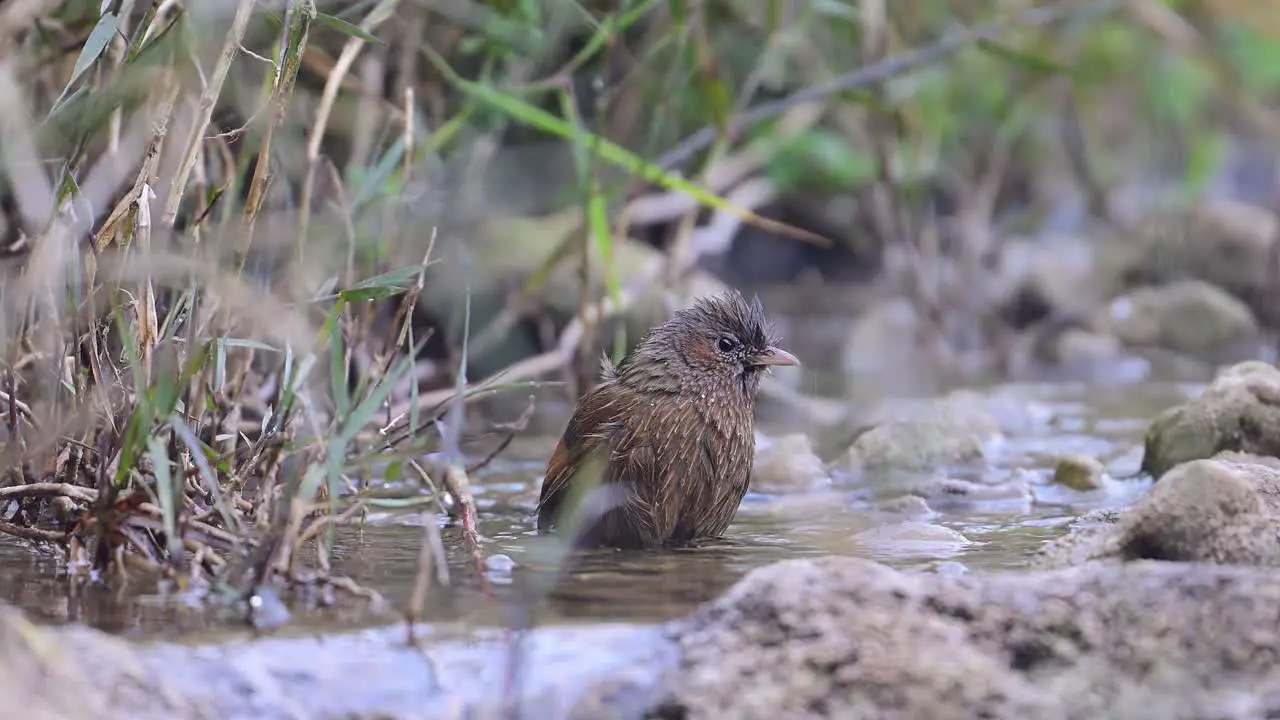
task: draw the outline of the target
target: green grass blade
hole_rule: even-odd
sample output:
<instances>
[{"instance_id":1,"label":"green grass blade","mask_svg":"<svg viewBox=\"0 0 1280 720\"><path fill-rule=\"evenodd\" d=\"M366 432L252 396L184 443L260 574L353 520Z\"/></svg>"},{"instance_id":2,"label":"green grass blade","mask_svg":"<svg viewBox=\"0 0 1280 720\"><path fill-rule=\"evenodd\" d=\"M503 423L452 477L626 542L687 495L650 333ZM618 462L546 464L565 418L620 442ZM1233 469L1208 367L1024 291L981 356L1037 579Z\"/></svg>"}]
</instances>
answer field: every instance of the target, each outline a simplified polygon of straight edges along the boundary
<instances>
[{"instance_id":1,"label":"green grass blade","mask_svg":"<svg viewBox=\"0 0 1280 720\"><path fill-rule=\"evenodd\" d=\"M75 61L71 75L66 85L51 109L50 113L56 111L68 94L73 86L90 66L99 59L113 39L119 26L119 18L115 13L107 12L100 16L97 23L91 32Z\"/></svg>"},{"instance_id":2,"label":"green grass blade","mask_svg":"<svg viewBox=\"0 0 1280 720\"><path fill-rule=\"evenodd\" d=\"M371 44L385 44L381 40L369 32L354 24L332 15L317 12L314 19L315 22L349 37L356 38Z\"/></svg>"},{"instance_id":3,"label":"green grass blade","mask_svg":"<svg viewBox=\"0 0 1280 720\"><path fill-rule=\"evenodd\" d=\"M181 491L175 487L171 470L171 462L164 443L160 438L152 436L148 441L148 452L153 468L156 484L157 500L159 504L171 562L182 554L182 545L177 533L178 504Z\"/></svg>"}]
</instances>

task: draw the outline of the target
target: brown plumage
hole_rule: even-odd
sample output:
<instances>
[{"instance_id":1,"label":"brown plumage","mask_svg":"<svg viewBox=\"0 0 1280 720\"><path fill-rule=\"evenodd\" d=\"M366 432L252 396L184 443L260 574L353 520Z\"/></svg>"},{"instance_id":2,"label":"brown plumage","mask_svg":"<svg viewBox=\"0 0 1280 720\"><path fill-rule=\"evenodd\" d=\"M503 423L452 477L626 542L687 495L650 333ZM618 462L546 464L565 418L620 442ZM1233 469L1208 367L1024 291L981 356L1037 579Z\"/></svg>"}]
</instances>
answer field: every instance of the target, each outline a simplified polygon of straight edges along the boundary
<instances>
[{"instance_id":1,"label":"brown plumage","mask_svg":"<svg viewBox=\"0 0 1280 720\"><path fill-rule=\"evenodd\" d=\"M582 544L621 547L655 547L722 535L748 489L754 454L754 412L760 379L771 365L799 365L796 357L776 346L758 299L748 302L739 292L732 292L699 300L650 332L615 369L605 359L602 381L583 396L549 462L538 505L538 529L544 532L553 526L570 503L565 501L598 483L612 491L611 509L597 518L581 537Z\"/></svg>"}]
</instances>

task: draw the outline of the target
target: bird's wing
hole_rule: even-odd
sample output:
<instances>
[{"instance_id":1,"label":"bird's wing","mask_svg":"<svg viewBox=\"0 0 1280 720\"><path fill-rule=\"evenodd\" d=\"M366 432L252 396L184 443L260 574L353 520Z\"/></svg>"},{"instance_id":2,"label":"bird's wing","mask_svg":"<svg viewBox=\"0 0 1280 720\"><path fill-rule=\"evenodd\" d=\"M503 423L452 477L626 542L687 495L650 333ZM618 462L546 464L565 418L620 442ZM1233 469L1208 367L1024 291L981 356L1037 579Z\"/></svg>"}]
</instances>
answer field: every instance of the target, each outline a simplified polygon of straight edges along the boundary
<instances>
[{"instance_id":1,"label":"bird's wing","mask_svg":"<svg viewBox=\"0 0 1280 720\"><path fill-rule=\"evenodd\" d=\"M652 472L653 462L645 463L646 448L638 447L635 436L628 428L635 423L627 415L633 408L613 384L607 382L596 386L582 397L576 410L553 453L542 485L538 507L538 528L543 531L553 525L562 505L574 489L575 479L588 480L591 473L597 473L601 483L612 483L624 478L635 480L645 472Z\"/></svg>"}]
</instances>

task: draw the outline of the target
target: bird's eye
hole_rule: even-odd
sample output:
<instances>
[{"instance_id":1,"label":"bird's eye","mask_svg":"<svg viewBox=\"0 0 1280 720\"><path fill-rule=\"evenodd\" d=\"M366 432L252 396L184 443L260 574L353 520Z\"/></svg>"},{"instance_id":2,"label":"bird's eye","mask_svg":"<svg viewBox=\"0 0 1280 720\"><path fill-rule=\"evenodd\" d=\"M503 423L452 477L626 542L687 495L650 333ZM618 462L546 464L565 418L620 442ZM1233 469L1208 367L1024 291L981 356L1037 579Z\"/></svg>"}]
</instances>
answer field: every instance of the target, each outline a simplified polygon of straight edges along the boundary
<instances>
[{"instance_id":1,"label":"bird's eye","mask_svg":"<svg viewBox=\"0 0 1280 720\"><path fill-rule=\"evenodd\" d=\"M730 336L721 336L718 341L718 349L724 353L729 353L737 349L739 344L737 340Z\"/></svg>"}]
</instances>

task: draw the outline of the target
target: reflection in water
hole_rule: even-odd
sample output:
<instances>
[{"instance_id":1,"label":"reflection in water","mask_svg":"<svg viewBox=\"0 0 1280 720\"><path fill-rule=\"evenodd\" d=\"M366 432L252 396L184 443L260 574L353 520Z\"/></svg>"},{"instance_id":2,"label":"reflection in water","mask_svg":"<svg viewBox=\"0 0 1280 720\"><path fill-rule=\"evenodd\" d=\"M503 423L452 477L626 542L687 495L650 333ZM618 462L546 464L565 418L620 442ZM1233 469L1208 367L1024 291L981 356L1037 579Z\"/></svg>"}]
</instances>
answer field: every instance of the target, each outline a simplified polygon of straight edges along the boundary
<instances>
[{"instance_id":1,"label":"reflection in water","mask_svg":"<svg viewBox=\"0 0 1280 720\"><path fill-rule=\"evenodd\" d=\"M675 618L719 594L753 568L783 559L830 554L866 557L900 567L952 572L1023 567L1038 544L1060 532L1065 521L1093 505L1067 496L1041 492L1030 513L956 508L931 519L934 533L903 539L902 532L866 533L891 521L868 508L865 493L840 485L820 493L781 496L749 495L725 539L682 550L627 552L600 550L582 554L531 617L538 624L596 621L659 621ZM422 619L476 625L504 625L527 622L533 590L548 583L548 569L531 516L542 459L495 464L495 476L482 481L476 491L489 565L484 571L492 596L482 591L481 574L453 527L443 530L452 585L430 591ZM109 590L93 582L68 579L57 562L5 538L0 539L0 598L22 608L38 621L80 623L119 633L174 636L238 625L240 616L233 606L202 601L199 595L174 591L150 578L133 578L127 586ZM986 482L1000 482L1020 473L1041 484L1051 473L1054 454L1083 452L1104 460L1118 477L1134 470L1146 418L1187 396L1187 388L1155 385L1118 393L1113 388L1095 396L1086 388L1050 385L1017 390L1052 410L1053 420L1043 429L1010 438L993 460ZM334 555L334 570L384 594L394 608L405 608L414 583L423 518L422 514L371 514L364 525L339 530ZM395 620L396 614L372 615L366 603L339 592L328 597L311 592L283 598L293 607L295 625L310 628L342 627ZM950 534L936 525L959 532L963 537L948 543Z\"/></svg>"}]
</instances>

